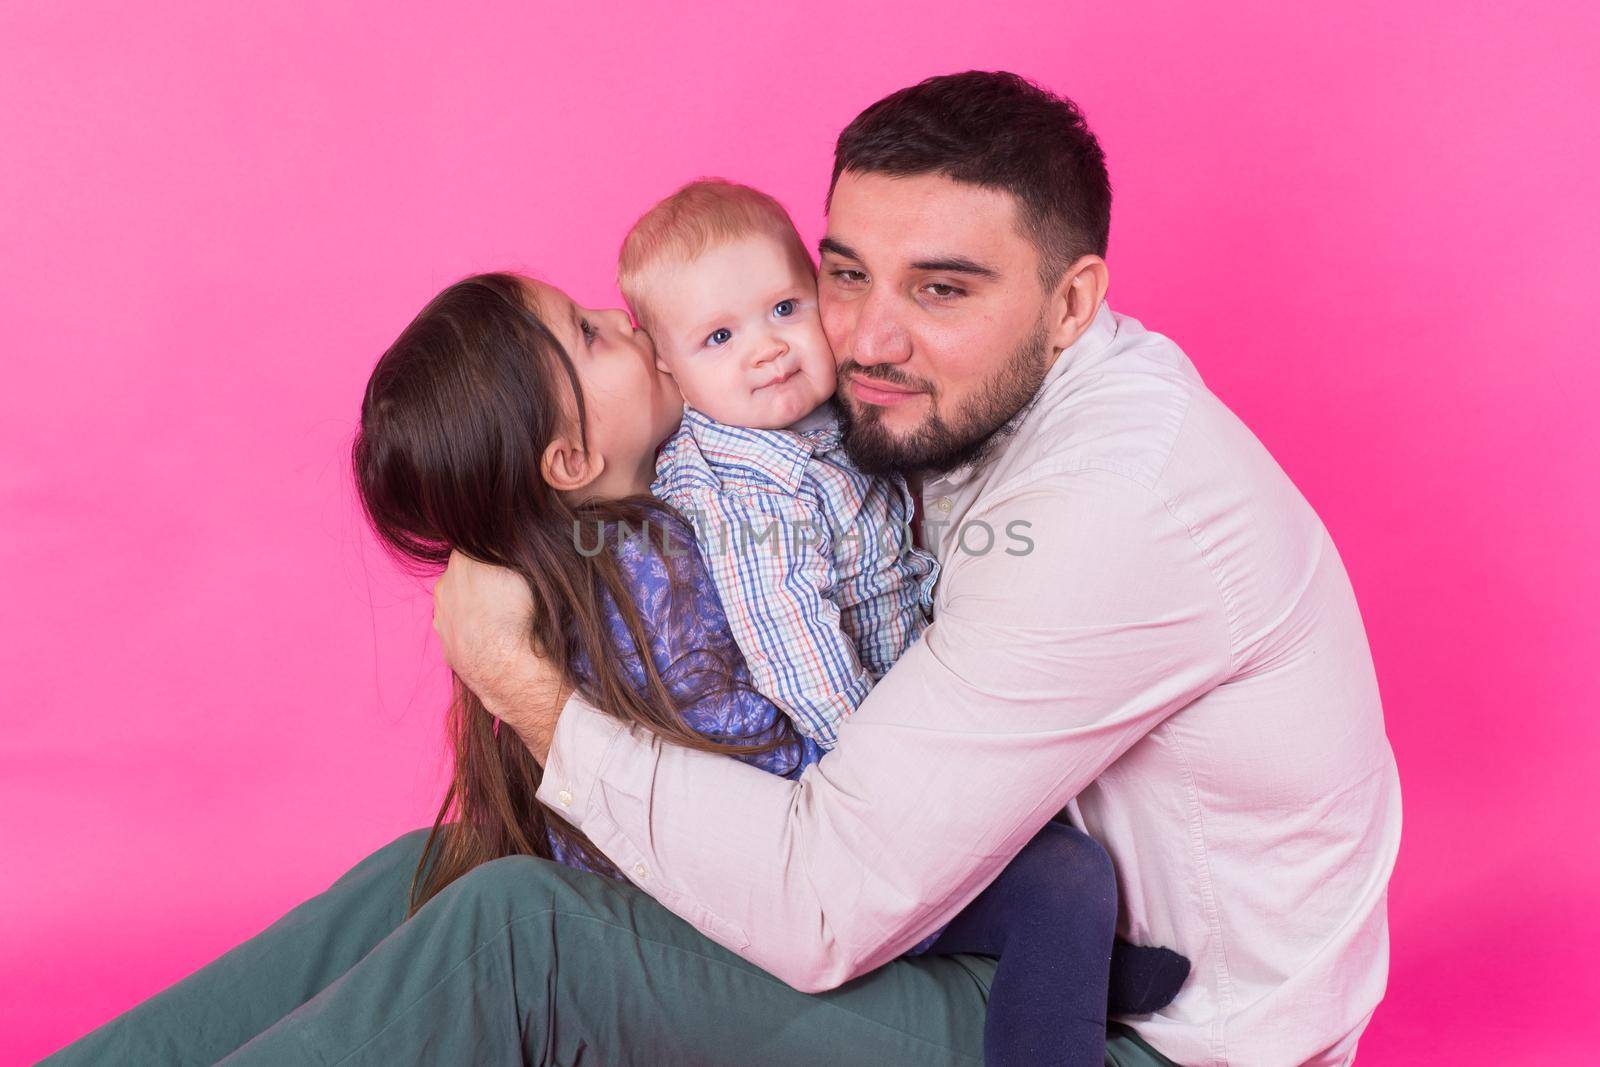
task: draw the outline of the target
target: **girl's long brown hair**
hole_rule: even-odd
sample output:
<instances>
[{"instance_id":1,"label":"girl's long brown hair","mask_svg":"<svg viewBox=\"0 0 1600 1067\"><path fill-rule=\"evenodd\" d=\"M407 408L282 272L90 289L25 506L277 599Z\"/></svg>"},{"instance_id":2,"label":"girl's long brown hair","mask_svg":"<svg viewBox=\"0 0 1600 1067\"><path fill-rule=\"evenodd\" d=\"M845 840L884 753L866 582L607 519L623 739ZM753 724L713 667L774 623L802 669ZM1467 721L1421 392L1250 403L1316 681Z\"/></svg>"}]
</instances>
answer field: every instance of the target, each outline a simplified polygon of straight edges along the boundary
<instances>
[{"instance_id":1,"label":"girl's long brown hair","mask_svg":"<svg viewBox=\"0 0 1600 1067\"><path fill-rule=\"evenodd\" d=\"M368 382L352 454L356 483L367 515L380 540L403 562L428 571L444 567L452 550L519 572L532 593L531 647L567 668L569 681L598 707L675 743L707 751L753 753L793 746L799 739L784 715L759 736L713 740L687 725L652 659L649 638L613 552L614 536L596 553L598 528L643 531L672 567L685 546L669 548L662 503L648 497L574 503L545 484L540 458L567 418L563 397L575 397L579 435L588 440L583 394L571 359L531 307L522 278L496 272L469 277L445 289L424 308L380 359ZM454 750L453 775L412 880L407 918L458 877L484 862L508 855L552 856L549 837L558 837L566 851L594 870L615 874L615 869L593 843L534 799L543 771L514 730L503 728L457 677L446 725ZM697 655L685 703L735 684L734 665ZM623 618L642 687L631 677L607 624L608 600ZM590 666L587 679L573 670L581 655ZM681 595L681 575L674 571L674 595Z\"/></svg>"}]
</instances>

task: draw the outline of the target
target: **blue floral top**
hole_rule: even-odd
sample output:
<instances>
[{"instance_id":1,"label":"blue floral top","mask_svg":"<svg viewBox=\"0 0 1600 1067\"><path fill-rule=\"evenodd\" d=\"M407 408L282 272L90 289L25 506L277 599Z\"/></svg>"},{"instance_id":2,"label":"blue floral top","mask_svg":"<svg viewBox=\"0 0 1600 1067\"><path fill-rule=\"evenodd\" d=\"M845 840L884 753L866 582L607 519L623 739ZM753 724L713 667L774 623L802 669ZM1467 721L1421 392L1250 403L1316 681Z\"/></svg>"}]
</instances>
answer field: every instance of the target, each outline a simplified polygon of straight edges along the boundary
<instances>
[{"instance_id":1,"label":"blue floral top","mask_svg":"<svg viewBox=\"0 0 1600 1067\"><path fill-rule=\"evenodd\" d=\"M677 701L685 722L700 733L723 740L769 740L781 711L753 687L746 665L733 638L709 573L694 540L694 529L677 513L661 510L651 517L652 535L664 526L671 559L660 550L657 537L646 538L615 524L606 524L603 535L631 589L659 676ZM797 735L795 744L756 754L732 756L769 772L795 780L826 752L811 738ZM634 684L643 690L646 677L618 608L608 594L605 609L618 658ZM590 869L579 857L569 854L552 834L550 842L555 860L580 869ZM598 532L593 527L578 532L580 550L594 551ZM575 669L582 682L593 682L591 663L581 653ZM910 954L922 953L939 936L937 931L911 950Z\"/></svg>"}]
</instances>

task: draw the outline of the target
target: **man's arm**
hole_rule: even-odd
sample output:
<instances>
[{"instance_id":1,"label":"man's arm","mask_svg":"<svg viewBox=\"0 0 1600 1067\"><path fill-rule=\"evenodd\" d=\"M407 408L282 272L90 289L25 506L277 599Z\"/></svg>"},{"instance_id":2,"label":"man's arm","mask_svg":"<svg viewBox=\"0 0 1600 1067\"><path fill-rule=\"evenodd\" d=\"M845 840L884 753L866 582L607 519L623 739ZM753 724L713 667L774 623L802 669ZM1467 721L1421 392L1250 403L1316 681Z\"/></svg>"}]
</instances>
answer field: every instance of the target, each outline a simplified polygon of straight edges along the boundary
<instances>
[{"instance_id":1,"label":"man's arm","mask_svg":"<svg viewBox=\"0 0 1600 1067\"><path fill-rule=\"evenodd\" d=\"M711 937L801 990L826 990L892 959L963 908L1064 804L1155 725L1227 676L1232 641L1222 596L1189 532L1150 490L1114 474L1088 471L1054 476L969 514L1001 530L1025 520L1035 549L1025 556L1006 555L1004 542L987 556L946 559L938 618L841 728L838 748L795 781L776 778L731 759L672 747L575 699L568 701L555 731L538 797L581 828L635 883Z\"/></svg>"}]
</instances>

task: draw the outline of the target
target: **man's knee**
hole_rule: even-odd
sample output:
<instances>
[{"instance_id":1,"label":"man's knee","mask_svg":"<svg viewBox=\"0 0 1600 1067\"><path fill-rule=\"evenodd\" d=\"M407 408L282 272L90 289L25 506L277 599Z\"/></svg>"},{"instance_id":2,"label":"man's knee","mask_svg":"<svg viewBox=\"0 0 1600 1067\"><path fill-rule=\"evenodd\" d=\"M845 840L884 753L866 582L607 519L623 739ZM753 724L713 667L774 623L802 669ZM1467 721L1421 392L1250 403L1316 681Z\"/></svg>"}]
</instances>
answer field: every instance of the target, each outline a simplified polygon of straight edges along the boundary
<instances>
[{"instance_id":1,"label":"man's knee","mask_svg":"<svg viewBox=\"0 0 1600 1067\"><path fill-rule=\"evenodd\" d=\"M381 853L398 856L408 855L415 859L419 859L432 831L432 827L421 827L401 834L382 848Z\"/></svg>"},{"instance_id":2,"label":"man's knee","mask_svg":"<svg viewBox=\"0 0 1600 1067\"><path fill-rule=\"evenodd\" d=\"M425 827L402 834L363 857L334 882L335 887L374 881L386 881L413 872L421 858L430 830Z\"/></svg>"},{"instance_id":3,"label":"man's knee","mask_svg":"<svg viewBox=\"0 0 1600 1067\"><path fill-rule=\"evenodd\" d=\"M463 874L451 888L472 907L494 911L512 917L533 912L556 910L582 913L604 906L603 895L614 886L611 880L545 859L524 855L512 855L485 862Z\"/></svg>"}]
</instances>

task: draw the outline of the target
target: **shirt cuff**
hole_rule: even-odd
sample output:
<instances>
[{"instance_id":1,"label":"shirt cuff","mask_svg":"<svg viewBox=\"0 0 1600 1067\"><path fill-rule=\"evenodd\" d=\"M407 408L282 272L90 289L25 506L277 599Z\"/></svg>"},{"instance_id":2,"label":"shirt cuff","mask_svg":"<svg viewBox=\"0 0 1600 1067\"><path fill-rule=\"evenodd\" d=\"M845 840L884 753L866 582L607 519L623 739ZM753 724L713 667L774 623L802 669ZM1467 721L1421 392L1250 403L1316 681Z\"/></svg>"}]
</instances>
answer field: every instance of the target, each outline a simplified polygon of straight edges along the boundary
<instances>
[{"instance_id":1,"label":"shirt cuff","mask_svg":"<svg viewBox=\"0 0 1600 1067\"><path fill-rule=\"evenodd\" d=\"M564 705L557 722L536 799L562 816L567 822L582 830L584 815L591 810L590 799L610 750L626 727L621 721L599 710L575 691Z\"/></svg>"}]
</instances>

